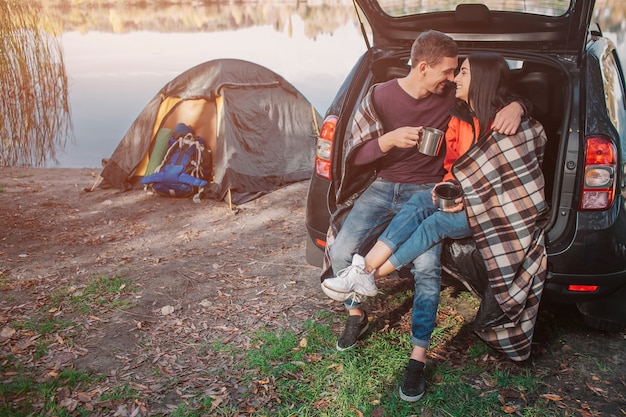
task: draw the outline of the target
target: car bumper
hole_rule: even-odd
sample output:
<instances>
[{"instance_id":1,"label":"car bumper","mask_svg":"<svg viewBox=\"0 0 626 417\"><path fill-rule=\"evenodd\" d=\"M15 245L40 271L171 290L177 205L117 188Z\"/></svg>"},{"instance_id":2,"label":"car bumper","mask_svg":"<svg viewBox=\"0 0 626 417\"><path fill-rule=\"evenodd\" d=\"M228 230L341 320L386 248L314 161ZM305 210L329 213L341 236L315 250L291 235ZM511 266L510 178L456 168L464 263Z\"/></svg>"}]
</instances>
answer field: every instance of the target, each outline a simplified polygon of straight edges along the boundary
<instances>
[{"instance_id":1,"label":"car bumper","mask_svg":"<svg viewBox=\"0 0 626 417\"><path fill-rule=\"evenodd\" d=\"M544 290L544 296L553 302L576 303L597 300L608 296L616 292L620 289L626 286L626 270L614 273L587 275L577 274L556 274L549 271ZM581 290L573 290L574 286L587 289L587 291ZM597 288L593 291L588 290L593 287Z\"/></svg>"}]
</instances>

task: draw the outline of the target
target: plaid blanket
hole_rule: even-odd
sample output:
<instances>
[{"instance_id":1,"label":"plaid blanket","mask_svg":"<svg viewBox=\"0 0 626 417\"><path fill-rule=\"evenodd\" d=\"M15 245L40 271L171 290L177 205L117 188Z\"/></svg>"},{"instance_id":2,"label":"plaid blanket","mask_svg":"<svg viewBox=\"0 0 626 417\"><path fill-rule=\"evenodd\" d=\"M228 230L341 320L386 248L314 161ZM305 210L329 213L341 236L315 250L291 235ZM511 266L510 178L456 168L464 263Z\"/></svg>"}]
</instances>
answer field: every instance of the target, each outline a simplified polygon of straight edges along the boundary
<instances>
[{"instance_id":1,"label":"plaid blanket","mask_svg":"<svg viewBox=\"0 0 626 417\"><path fill-rule=\"evenodd\" d=\"M535 120L527 120L521 123L519 132L511 137L494 133L482 139L465 154L458 159L453 166L453 174L463 188L468 220L476 245L484 260L489 282L499 306L508 317L509 323L478 333L480 337L509 355L512 359L521 360L528 356L540 299L545 280L547 261L543 230L540 219L546 207L544 192L544 180L541 168L547 138L542 125Z\"/></svg>"}]
</instances>

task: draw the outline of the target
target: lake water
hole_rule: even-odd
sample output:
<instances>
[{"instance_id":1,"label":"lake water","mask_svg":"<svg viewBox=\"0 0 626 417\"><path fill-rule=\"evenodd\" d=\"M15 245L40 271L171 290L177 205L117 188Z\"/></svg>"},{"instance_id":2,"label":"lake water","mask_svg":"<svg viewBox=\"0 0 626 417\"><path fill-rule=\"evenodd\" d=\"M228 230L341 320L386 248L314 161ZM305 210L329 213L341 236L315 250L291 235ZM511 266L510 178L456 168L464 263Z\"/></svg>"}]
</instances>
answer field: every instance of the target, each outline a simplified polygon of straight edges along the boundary
<instances>
[{"instance_id":1,"label":"lake water","mask_svg":"<svg viewBox=\"0 0 626 417\"><path fill-rule=\"evenodd\" d=\"M131 124L143 108L166 83L191 67L210 60L224 58L236 58L254 62L274 71L291 83L323 114L333 98L341 83L358 58L365 50L365 43L351 21L329 34L322 34L313 39L305 36L303 22L296 16L292 16L292 34L277 31L271 26L261 26L232 31L208 33L174 33L136 32L120 34L97 32L86 33L70 32L63 34L62 39L66 67L70 83L70 99L76 144L67 144L65 151L59 155L60 167L99 167L102 158L109 157Z\"/></svg>"},{"instance_id":2,"label":"lake water","mask_svg":"<svg viewBox=\"0 0 626 417\"><path fill-rule=\"evenodd\" d=\"M93 29L88 26L64 31L60 37L70 88L70 100L75 143L68 143L58 157L60 167L101 167L101 159L109 157L141 110L164 85L179 74L196 65L213 59L236 58L251 61L269 68L293 84L315 107L323 115L344 79L366 47L355 18L343 8L340 20L334 22L331 29L312 28L309 20L305 21L300 13L287 11L267 23L257 22L223 30L179 31L137 30L123 30ZM625 27L607 34L618 45L620 56L626 59ZM92 12L83 10L87 16Z\"/></svg>"}]
</instances>

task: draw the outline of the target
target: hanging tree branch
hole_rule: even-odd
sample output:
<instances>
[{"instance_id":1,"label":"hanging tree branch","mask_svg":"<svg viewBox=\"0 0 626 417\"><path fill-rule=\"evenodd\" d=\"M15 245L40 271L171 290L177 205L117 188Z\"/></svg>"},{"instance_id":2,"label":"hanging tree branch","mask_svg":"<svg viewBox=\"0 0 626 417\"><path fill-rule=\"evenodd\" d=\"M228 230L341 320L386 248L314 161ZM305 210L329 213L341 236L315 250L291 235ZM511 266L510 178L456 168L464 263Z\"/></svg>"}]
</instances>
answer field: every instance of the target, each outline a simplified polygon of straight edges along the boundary
<instances>
[{"instance_id":1,"label":"hanging tree branch","mask_svg":"<svg viewBox=\"0 0 626 417\"><path fill-rule=\"evenodd\" d=\"M0 162L0 166L42 166L49 162L56 162L57 152L63 149L68 139L73 141L67 77L63 60L62 50L54 25L31 6L19 0L0 0L0 72Z\"/></svg>"}]
</instances>

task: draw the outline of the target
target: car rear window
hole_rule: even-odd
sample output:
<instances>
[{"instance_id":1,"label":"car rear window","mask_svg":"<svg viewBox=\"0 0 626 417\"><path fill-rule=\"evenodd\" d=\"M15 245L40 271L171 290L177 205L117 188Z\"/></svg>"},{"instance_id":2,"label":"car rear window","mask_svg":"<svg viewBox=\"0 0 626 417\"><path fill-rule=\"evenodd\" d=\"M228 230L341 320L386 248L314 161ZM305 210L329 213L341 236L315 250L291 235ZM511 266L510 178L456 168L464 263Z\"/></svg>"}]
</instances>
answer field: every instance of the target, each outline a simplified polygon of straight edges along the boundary
<instances>
[{"instance_id":1,"label":"car rear window","mask_svg":"<svg viewBox=\"0 0 626 417\"><path fill-rule=\"evenodd\" d=\"M515 12L555 17L564 15L570 7L571 0L493 0L471 1L447 0L378 0L380 6L385 13L392 17L399 17L426 13L454 11L458 4L484 4L492 11L498 11Z\"/></svg>"}]
</instances>

